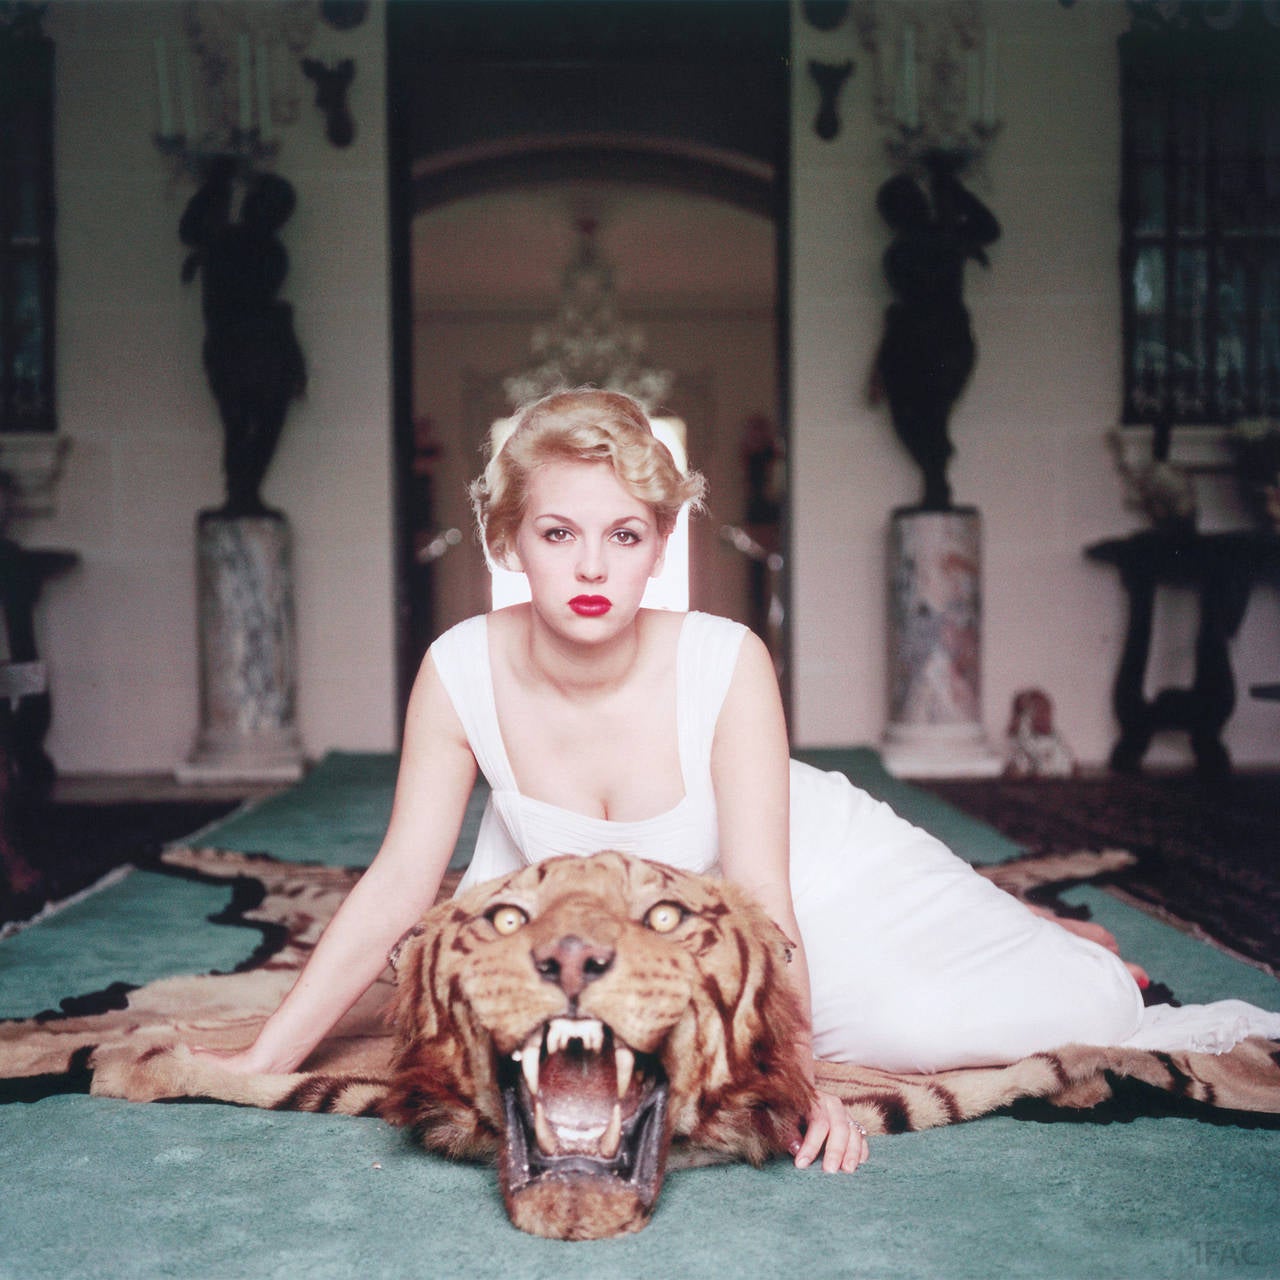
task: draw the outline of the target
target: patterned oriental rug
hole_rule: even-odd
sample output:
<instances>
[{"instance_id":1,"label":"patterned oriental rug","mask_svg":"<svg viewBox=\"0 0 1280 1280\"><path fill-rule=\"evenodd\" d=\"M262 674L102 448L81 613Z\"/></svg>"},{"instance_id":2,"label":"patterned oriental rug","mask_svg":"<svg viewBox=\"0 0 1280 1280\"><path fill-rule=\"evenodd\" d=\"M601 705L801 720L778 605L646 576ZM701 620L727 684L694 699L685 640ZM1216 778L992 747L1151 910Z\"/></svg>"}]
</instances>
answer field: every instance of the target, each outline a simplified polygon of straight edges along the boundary
<instances>
[{"instance_id":1,"label":"patterned oriental rug","mask_svg":"<svg viewBox=\"0 0 1280 1280\"><path fill-rule=\"evenodd\" d=\"M1218 1101L1275 1092L1272 1061L1261 1041L1248 1061L1216 1060L1232 1077L1224 1083L1177 1061L1045 1063L1052 1078L1022 1079L1001 1107L990 1079L977 1103L965 1090L903 1092L898 1082L863 1081L859 1115L901 1136L875 1139L870 1162L853 1177L829 1177L776 1160L760 1170L739 1164L673 1172L651 1227L633 1237L587 1245L539 1240L511 1228L492 1169L431 1156L380 1119L276 1109L279 1093L250 1105L137 1105L102 1096L113 1073L128 1078L144 1044L174 1041L179 1019L213 1013L228 1038L245 1039L273 980L288 982L299 950L377 846L390 812L396 764L390 755L335 753L293 788L237 813L185 843L218 855L168 850L164 865L127 874L0 940L0 1027L17 1028L0 1107L0 1146L11 1174L0 1202L0 1273L28 1280L100 1280L104 1276L198 1280L267 1276L399 1278L409 1269L457 1277L492 1275L496 1258L511 1276L580 1280L657 1274L716 1280L728 1274L928 1280L1020 1276L1032 1280L1159 1279L1197 1273L1221 1258L1245 1259L1252 1275L1280 1275L1280 1130L1275 1113L1193 1101L1207 1083ZM1278 980L1086 881L1062 891L1061 902L1111 928L1130 956L1187 1003L1234 997L1280 1009ZM1023 849L923 789L888 776L872 750L806 752L821 767L838 768L976 864L1016 863ZM315 1058L304 1078L313 1108L363 1109L378 1096L379 1011L366 1005L373 1086L364 1099L331 1093L320 1077L346 1075L337 1058ZM281 889L309 877L319 901L293 903L313 921L296 920L265 886L283 864ZM1061 1106L1076 1080L1114 1095L1093 1105ZM484 803L472 805L455 865L464 862ZM978 1120L956 1125L956 1113L995 1108ZM356 1040L331 1040L340 1055Z\"/></svg>"},{"instance_id":2,"label":"patterned oriental rug","mask_svg":"<svg viewBox=\"0 0 1280 1280\"><path fill-rule=\"evenodd\" d=\"M307 1071L284 1076L235 1077L192 1058L185 1046L242 1047L289 989L332 914L359 875L351 870L209 849L166 850L155 870L232 887L232 901L217 923L261 930L262 944L232 973L167 978L135 989L121 980L95 992L66 993L59 1010L46 1010L29 1019L0 1023L0 1101L29 1100L58 1093L83 1091L135 1101L209 1100L263 1108L377 1116L387 1080L391 1038L385 1014L392 988L388 971L318 1048ZM901 1133L966 1121L1025 1101L1087 1110L1113 1099L1115 1081L1165 1092L1157 1110L1258 1112L1273 1120L1280 1111L1280 1045L1250 1039L1222 1055L1068 1046L1005 1066L912 1075L817 1062L819 1084L840 1096L871 1133ZM1121 850L1015 859L984 868L982 873L1016 896L1053 902L1061 889L1116 872L1132 860ZM1168 1000L1168 989L1156 984L1149 994ZM441 889L446 897L456 885L456 872Z\"/></svg>"},{"instance_id":3,"label":"patterned oriental rug","mask_svg":"<svg viewBox=\"0 0 1280 1280\"><path fill-rule=\"evenodd\" d=\"M89 888L100 878L124 864L145 865L157 858L165 844L186 837L240 807L235 800L167 800L96 803L51 803L38 806L17 824L23 855L40 877L37 883L19 889L9 884L0 869L0 924L29 919L49 904L61 902Z\"/></svg>"},{"instance_id":4,"label":"patterned oriental rug","mask_svg":"<svg viewBox=\"0 0 1280 1280\"><path fill-rule=\"evenodd\" d=\"M1135 859L1105 880L1110 889L1275 972L1280 971L1280 774L1238 774L1215 786L1185 775L1120 776L1108 775L1063 779L923 781L917 785L987 824L1030 853L1052 853L1081 848L1124 847Z\"/></svg>"}]
</instances>

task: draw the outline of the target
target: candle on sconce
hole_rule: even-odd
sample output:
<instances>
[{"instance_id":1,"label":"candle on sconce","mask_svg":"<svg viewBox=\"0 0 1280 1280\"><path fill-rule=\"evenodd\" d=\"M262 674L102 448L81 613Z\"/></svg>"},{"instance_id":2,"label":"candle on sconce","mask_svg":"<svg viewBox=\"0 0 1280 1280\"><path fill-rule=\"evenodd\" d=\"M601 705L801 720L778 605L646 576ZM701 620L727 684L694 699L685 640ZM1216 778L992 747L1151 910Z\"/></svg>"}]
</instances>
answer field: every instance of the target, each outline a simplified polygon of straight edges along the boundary
<instances>
[{"instance_id":1,"label":"candle on sconce","mask_svg":"<svg viewBox=\"0 0 1280 1280\"><path fill-rule=\"evenodd\" d=\"M904 24L902 34L901 49L902 61L900 85L900 106L899 115L901 123L908 129L913 130L918 127L919 119L916 73L915 32L911 25Z\"/></svg>"},{"instance_id":2,"label":"candle on sconce","mask_svg":"<svg viewBox=\"0 0 1280 1280\"><path fill-rule=\"evenodd\" d=\"M248 35L242 33L237 36L238 58L238 126L241 132L246 134L252 129L252 100L250 43Z\"/></svg>"},{"instance_id":3,"label":"candle on sconce","mask_svg":"<svg viewBox=\"0 0 1280 1280\"><path fill-rule=\"evenodd\" d=\"M155 38L154 48L160 120L159 130L162 137L167 138L173 137L175 133L172 96L165 38Z\"/></svg>"},{"instance_id":4,"label":"candle on sconce","mask_svg":"<svg viewBox=\"0 0 1280 1280\"><path fill-rule=\"evenodd\" d=\"M268 60L268 44L264 41L258 41L256 48L255 65L259 137L265 142L270 137L272 109L271 104L269 65Z\"/></svg>"},{"instance_id":5,"label":"candle on sconce","mask_svg":"<svg viewBox=\"0 0 1280 1280\"><path fill-rule=\"evenodd\" d=\"M982 84L983 88L982 111L982 123L988 128L994 128L997 122L996 107L997 49L997 38L995 32L987 32L984 49Z\"/></svg>"}]
</instances>

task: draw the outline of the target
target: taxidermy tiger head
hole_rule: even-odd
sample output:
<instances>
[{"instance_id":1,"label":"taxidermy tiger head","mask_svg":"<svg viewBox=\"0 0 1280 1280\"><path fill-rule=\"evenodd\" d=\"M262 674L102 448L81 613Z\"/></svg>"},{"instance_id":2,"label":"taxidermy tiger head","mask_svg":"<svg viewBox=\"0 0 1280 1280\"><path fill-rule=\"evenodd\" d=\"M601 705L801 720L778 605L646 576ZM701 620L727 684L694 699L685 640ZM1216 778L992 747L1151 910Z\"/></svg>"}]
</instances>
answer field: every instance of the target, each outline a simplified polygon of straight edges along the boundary
<instances>
[{"instance_id":1,"label":"taxidermy tiger head","mask_svg":"<svg viewBox=\"0 0 1280 1280\"><path fill-rule=\"evenodd\" d=\"M592 856L551 859L475 888L434 908L397 948L397 1046L385 1115L431 1148L458 1157L496 1158L507 1212L515 1225L535 1235L589 1240L641 1229L652 1214L667 1164L742 1159L757 1164L794 1146L812 1094L796 1046L802 1014L785 969L788 941L757 905L734 886L611 851Z\"/></svg>"}]
</instances>

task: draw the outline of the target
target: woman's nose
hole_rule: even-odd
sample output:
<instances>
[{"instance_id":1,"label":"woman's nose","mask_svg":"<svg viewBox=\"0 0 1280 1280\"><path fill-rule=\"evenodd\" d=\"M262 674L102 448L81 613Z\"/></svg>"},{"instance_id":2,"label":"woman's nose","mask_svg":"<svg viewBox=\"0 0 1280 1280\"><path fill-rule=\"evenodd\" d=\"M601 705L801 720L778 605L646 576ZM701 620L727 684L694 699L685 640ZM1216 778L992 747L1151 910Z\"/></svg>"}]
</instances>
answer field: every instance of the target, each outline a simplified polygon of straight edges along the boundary
<instances>
[{"instance_id":1,"label":"woman's nose","mask_svg":"<svg viewBox=\"0 0 1280 1280\"><path fill-rule=\"evenodd\" d=\"M592 548L584 544L579 556L577 568L577 575L580 580L593 582L602 580L605 575L605 565L603 553L597 548Z\"/></svg>"}]
</instances>

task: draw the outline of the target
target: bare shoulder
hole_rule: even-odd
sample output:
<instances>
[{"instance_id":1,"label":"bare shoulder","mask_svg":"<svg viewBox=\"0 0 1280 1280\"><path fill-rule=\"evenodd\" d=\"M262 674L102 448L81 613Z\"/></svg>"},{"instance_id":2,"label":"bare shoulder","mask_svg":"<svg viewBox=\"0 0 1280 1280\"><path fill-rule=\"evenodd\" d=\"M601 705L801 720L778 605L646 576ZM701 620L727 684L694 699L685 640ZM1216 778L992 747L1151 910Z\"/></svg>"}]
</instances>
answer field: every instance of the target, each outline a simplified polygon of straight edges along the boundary
<instances>
[{"instance_id":1,"label":"bare shoulder","mask_svg":"<svg viewBox=\"0 0 1280 1280\"><path fill-rule=\"evenodd\" d=\"M748 630L743 635L737 659L717 724L716 744L754 740L764 732L774 739L780 732L785 738L785 722L780 691L772 658L765 644L755 633Z\"/></svg>"},{"instance_id":2,"label":"bare shoulder","mask_svg":"<svg viewBox=\"0 0 1280 1280\"><path fill-rule=\"evenodd\" d=\"M688 613L670 610L644 608L637 615L637 626L643 646L650 652L657 651L673 653Z\"/></svg>"},{"instance_id":3,"label":"bare shoulder","mask_svg":"<svg viewBox=\"0 0 1280 1280\"><path fill-rule=\"evenodd\" d=\"M521 603L494 610L485 615L487 632L492 646L504 651L508 650L518 640L527 635L530 622L531 606L527 603Z\"/></svg>"},{"instance_id":4,"label":"bare shoulder","mask_svg":"<svg viewBox=\"0 0 1280 1280\"><path fill-rule=\"evenodd\" d=\"M777 679L772 656L764 642L755 632L747 628L743 633L731 689L736 686L745 685L777 690Z\"/></svg>"},{"instance_id":5,"label":"bare shoulder","mask_svg":"<svg viewBox=\"0 0 1280 1280\"><path fill-rule=\"evenodd\" d=\"M466 735L460 718L437 667L430 649L423 659L412 688L406 714L404 738L405 752L413 750L425 751L435 747L466 746Z\"/></svg>"},{"instance_id":6,"label":"bare shoulder","mask_svg":"<svg viewBox=\"0 0 1280 1280\"><path fill-rule=\"evenodd\" d=\"M506 635L516 630L527 628L531 607L529 603L525 602L506 606L491 611L485 615L489 631L494 634Z\"/></svg>"},{"instance_id":7,"label":"bare shoulder","mask_svg":"<svg viewBox=\"0 0 1280 1280\"><path fill-rule=\"evenodd\" d=\"M527 639L531 623L531 607L527 602L512 605L491 611L486 616L486 631L492 653L502 660L508 661L510 657Z\"/></svg>"}]
</instances>

